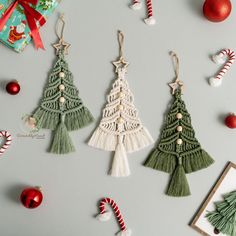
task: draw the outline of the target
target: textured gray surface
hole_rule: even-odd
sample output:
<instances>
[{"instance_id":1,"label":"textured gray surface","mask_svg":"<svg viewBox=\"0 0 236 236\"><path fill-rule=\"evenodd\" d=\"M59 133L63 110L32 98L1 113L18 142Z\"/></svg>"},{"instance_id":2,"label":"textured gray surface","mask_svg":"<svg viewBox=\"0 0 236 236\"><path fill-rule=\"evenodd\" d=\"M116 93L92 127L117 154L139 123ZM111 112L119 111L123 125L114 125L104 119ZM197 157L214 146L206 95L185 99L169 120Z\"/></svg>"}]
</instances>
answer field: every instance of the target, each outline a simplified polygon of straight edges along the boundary
<instances>
[{"instance_id":1,"label":"textured gray surface","mask_svg":"<svg viewBox=\"0 0 236 236\"><path fill-rule=\"evenodd\" d=\"M134 236L172 235L181 236L199 235L187 225L228 160L235 160L235 131L227 129L222 123L222 115L234 110L236 66L232 67L220 89L210 88L205 79L217 72L218 66L210 61L209 55L225 47L235 49L236 35L234 31L236 16L233 11L229 20L219 24L213 24L203 19L200 9L202 1L192 0L170 1L162 0L154 1L154 13L156 13L157 25L153 27L147 26L141 21L145 14L145 8L138 12L134 12L128 8L129 1L120 0L86 1L64 0L57 11L65 12L67 25L65 35L65 39L72 44L68 58L69 65L84 102L98 120L105 101L105 96L114 77L113 67L110 62L118 56L117 29L122 29L125 34L125 55L130 64L127 78L135 97L135 103L140 112L141 121L149 129L155 140L158 138L163 121L163 115L171 98L170 91L166 84L174 78L174 72L168 52L172 49L178 53L180 60L180 77L185 83L186 88L184 98L191 116L198 140L217 162L209 168L187 176L193 193L191 197L178 199L168 197L163 194L169 179L169 175L141 166L152 146L128 156L132 173L129 178L114 179L106 175L111 159L111 153L92 149L85 144L97 124L95 123L86 128L71 134L77 149L76 153L62 157L51 155L46 152L51 134L49 130L42 130L39 134L45 134L45 139L20 138L16 135L22 133L20 120L22 115L29 113L35 109L42 94L43 88L54 59L54 49L49 45L55 41L54 27L57 17L56 12L40 32L47 50L35 52L30 44L22 54L17 54L4 46L0 46L1 71L0 71L1 85L5 80L18 79L23 91L16 97L7 94L1 89L0 96L1 109L0 128L8 130L12 133L14 140L11 147L1 158L0 169L0 234L6 236L72 236L76 235L91 236L96 235L111 236L119 229L114 219L104 224L98 222L93 218L97 211L97 201L104 196L111 196L117 201ZM18 196L22 188L28 185L42 185L45 198L42 206L35 210L24 209L19 203Z\"/></svg>"}]
</instances>

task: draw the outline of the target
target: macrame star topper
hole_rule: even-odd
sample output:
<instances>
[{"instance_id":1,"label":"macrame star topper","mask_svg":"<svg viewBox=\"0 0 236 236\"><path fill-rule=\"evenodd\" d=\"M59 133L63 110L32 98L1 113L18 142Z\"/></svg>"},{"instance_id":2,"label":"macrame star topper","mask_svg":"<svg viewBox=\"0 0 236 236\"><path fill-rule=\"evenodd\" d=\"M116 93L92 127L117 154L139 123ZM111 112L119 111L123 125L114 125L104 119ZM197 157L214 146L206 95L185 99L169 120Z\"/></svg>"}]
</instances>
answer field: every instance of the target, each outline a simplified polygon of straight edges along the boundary
<instances>
[{"instance_id":1,"label":"macrame star topper","mask_svg":"<svg viewBox=\"0 0 236 236\"><path fill-rule=\"evenodd\" d=\"M125 62L123 48L124 41L124 37L123 33L119 31L118 34L120 45L119 43L120 56L118 61L113 61L112 63L115 67L115 69L116 67L115 72L118 73L120 69L125 68L123 69L128 69L126 68L130 65L129 64L126 60Z\"/></svg>"},{"instance_id":2,"label":"macrame star topper","mask_svg":"<svg viewBox=\"0 0 236 236\"><path fill-rule=\"evenodd\" d=\"M138 112L133 103L133 95L130 90L128 83L125 77L127 73L127 68L129 63L124 60L123 53L123 45L124 37L123 33L119 31L118 36L120 47L120 56L118 61L113 62L113 64L116 68L115 72L119 75L112 86L112 89L107 97L107 101L108 103L103 110L102 118L99 125L93 134L88 144L93 147L99 148L108 151L114 151L115 153L110 173L112 176L119 177L130 175L130 171L127 157L127 153L133 152L143 148L154 142L147 129L143 126L138 116Z\"/></svg>"}]
</instances>

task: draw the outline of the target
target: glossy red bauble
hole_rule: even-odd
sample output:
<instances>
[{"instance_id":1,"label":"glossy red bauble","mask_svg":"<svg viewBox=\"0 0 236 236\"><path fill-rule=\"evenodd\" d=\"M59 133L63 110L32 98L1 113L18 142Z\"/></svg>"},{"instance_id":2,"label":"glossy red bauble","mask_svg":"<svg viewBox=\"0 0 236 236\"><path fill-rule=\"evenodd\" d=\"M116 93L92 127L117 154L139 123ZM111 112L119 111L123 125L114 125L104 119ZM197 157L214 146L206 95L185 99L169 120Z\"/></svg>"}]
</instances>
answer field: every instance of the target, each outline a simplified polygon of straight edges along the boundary
<instances>
[{"instance_id":1,"label":"glossy red bauble","mask_svg":"<svg viewBox=\"0 0 236 236\"><path fill-rule=\"evenodd\" d=\"M36 208L42 203L43 197L42 193L39 188L27 188L23 190L21 194L20 199L23 205L27 208L31 209Z\"/></svg>"},{"instance_id":2,"label":"glossy red bauble","mask_svg":"<svg viewBox=\"0 0 236 236\"><path fill-rule=\"evenodd\" d=\"M232 113L228 115L225 119L225 125L228 127L234 129L232 128L236 128L236 115Z\"/></svg>"},{"instance_id":3,"label":"glossy red bauble","mask_svg":"<svg viewBox=\"0 0 236 236\"><path fill-rule=\"evenodd\" d=\"M6 90L9 94L14 95L18 94L20 91L20 86L18 82L16 81L13 81L9 82L6 86Z\"/></svg>"},{"instance_id":4,"label":"glossy red bauble","mask_svg":"<svg viewBox=\"0 0 236 236\"><path fill-rule=\"evenodd\" d=\"M206 18L210 21L215 22L220 22L226 19L230 14L232 7L230 0L205 0L205 2L203 6L203 13Z\"/></svg>"}]
</instances>

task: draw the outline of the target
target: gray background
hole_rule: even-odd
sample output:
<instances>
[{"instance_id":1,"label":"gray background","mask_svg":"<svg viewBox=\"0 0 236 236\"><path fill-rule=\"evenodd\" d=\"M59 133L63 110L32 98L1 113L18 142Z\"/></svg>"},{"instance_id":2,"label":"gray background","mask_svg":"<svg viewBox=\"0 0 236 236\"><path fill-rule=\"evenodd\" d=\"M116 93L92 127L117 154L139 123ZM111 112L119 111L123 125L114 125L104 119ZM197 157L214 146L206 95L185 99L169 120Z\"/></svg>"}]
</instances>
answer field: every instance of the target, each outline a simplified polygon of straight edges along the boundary
<instances>
[{"instance_id":1,"label":"gray background","mask_svg":"<svg viewBox=\"0 0 236 236\"><path fill-rule=\"evenodd\" d=\"M141 21L145 14L145 8L135 13L127 7L131 3L125 0L81 1L64 0L56 12L41 31L46 51L35 51L30 44L23 53L18 54L2 45L0 57L1 63L0 77L2 87L7 80L16 79L21 83L22 91L18 96L10 96L1 88L0 97L1 109L0 128L12 133L14 140L8 151L2 156L0 166L0 234L6 236L67 236L82 235L86 236L99 235L107 236L114 235L119 229L113 216L110 222L103 224L95 220L94 215L98 212L97 203L102 196L109 196L115 199L119 204L128 226L132 229L135 236L172 235L193 236L198 234L187 225L228 161L235 159L235 131L225 127L222 122L224 115L235 110L235 85L236 69L234 65L225 78L222 87L217 89L209 86L206 79L214 74L219 67L210 61L209 56L226 47L235 49L236 44L235 23L236 17L233 11L229 19L223 23L215 24L204 19L201 14L202 0L187 0L173 1L159 0L153 2L154 12L158 23L151 28ZM110 152L101 151L88 147L86 143L96 126L96 122L81 131L70 133L78 152L70 155L60 157L46 153L52 131L41 130L39 134L45 134L45 139L17 138L17 134L24 133L21 126L21 116L32 112L36 107L42 95L43 88L55 57L54 50L50 45L56 41L54 30L55 22L60 11L65 13L67 25L64 38L72 44L67 59L84 103L90 109L97 121L100 117L101 109L105 103L105 96L115 76L111 61L116 59L118 55L117 30L122 29L125 34L125 55L130 64L127 78L135 97L135 103L140 112L140 118L156 140L159 136L164 114L171 99L170 90L167 85L174 77L174 72L168 51L175 50L180 58L180 78L185 81L186 90L183 98L191 115L197 138L216 161L210 168L188 175L188 180L191 187L192 196L185 198L171 198L163 194L169 179L169 175L141 166L153 146L129 155L129 159L132 175L128 178L115 179L107 175L112 156ZM22 207L18 200L22 187L42 185L45 199L43 203L38 209L28 210Z\"/></svg>"}]
</instances>

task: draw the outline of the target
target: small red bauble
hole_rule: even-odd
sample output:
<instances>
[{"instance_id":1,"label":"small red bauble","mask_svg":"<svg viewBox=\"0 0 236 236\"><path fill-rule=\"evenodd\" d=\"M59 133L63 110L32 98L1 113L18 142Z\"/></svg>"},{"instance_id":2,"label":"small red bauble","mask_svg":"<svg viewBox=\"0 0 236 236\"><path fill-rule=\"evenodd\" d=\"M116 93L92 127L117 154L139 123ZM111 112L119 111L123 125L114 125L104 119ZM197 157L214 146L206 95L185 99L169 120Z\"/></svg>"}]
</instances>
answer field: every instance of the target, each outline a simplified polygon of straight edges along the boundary
<instances>
[{"instance_id":1,"label":"small red bauble","mask_svg":"<svg viewBox=\"0 0 236 236\"><path fill-rule=\"evenodd\" d=\"M236 128L236 115L232 113L228 115L225 119L225 125L230 128L232 128L230 129Z\"/></svg>"},{"instance_id":2,"label":"small red bauble","mask_svg":"<svg viewBox=\"0 0 236 236\"><path fill-rule=\"evenodd\" d=\"M16 81L13 81L9 82L6 86L6 90L9 94L14 95L18 94L20 91L20 86L18 82Z\"/></svg>"},{"instance_id":3,"label":"small red bauble","mask_svg":"<svg viewBox=\"0 0 236 236\"><path fill-rule=\"evenodd\" d=\"M37 208L41 203L43 199L43 196L41 190L40 192L40 188L27 188L23 190L21 194L20 199L22 203L25 207L30 209Z\"/></svg>"},{"instance_id":4,"label":"small red bauble","mask_svg":"<svg viewBox=\"0 0 236 236\"><path fill-rule=\"evenodd\" d=\"M205 2L203 6L203 13L208 20L214 22L220 22L225 20L230 14L232 7L230 0L205 0Z\"/></svg>"}]
</instances>

